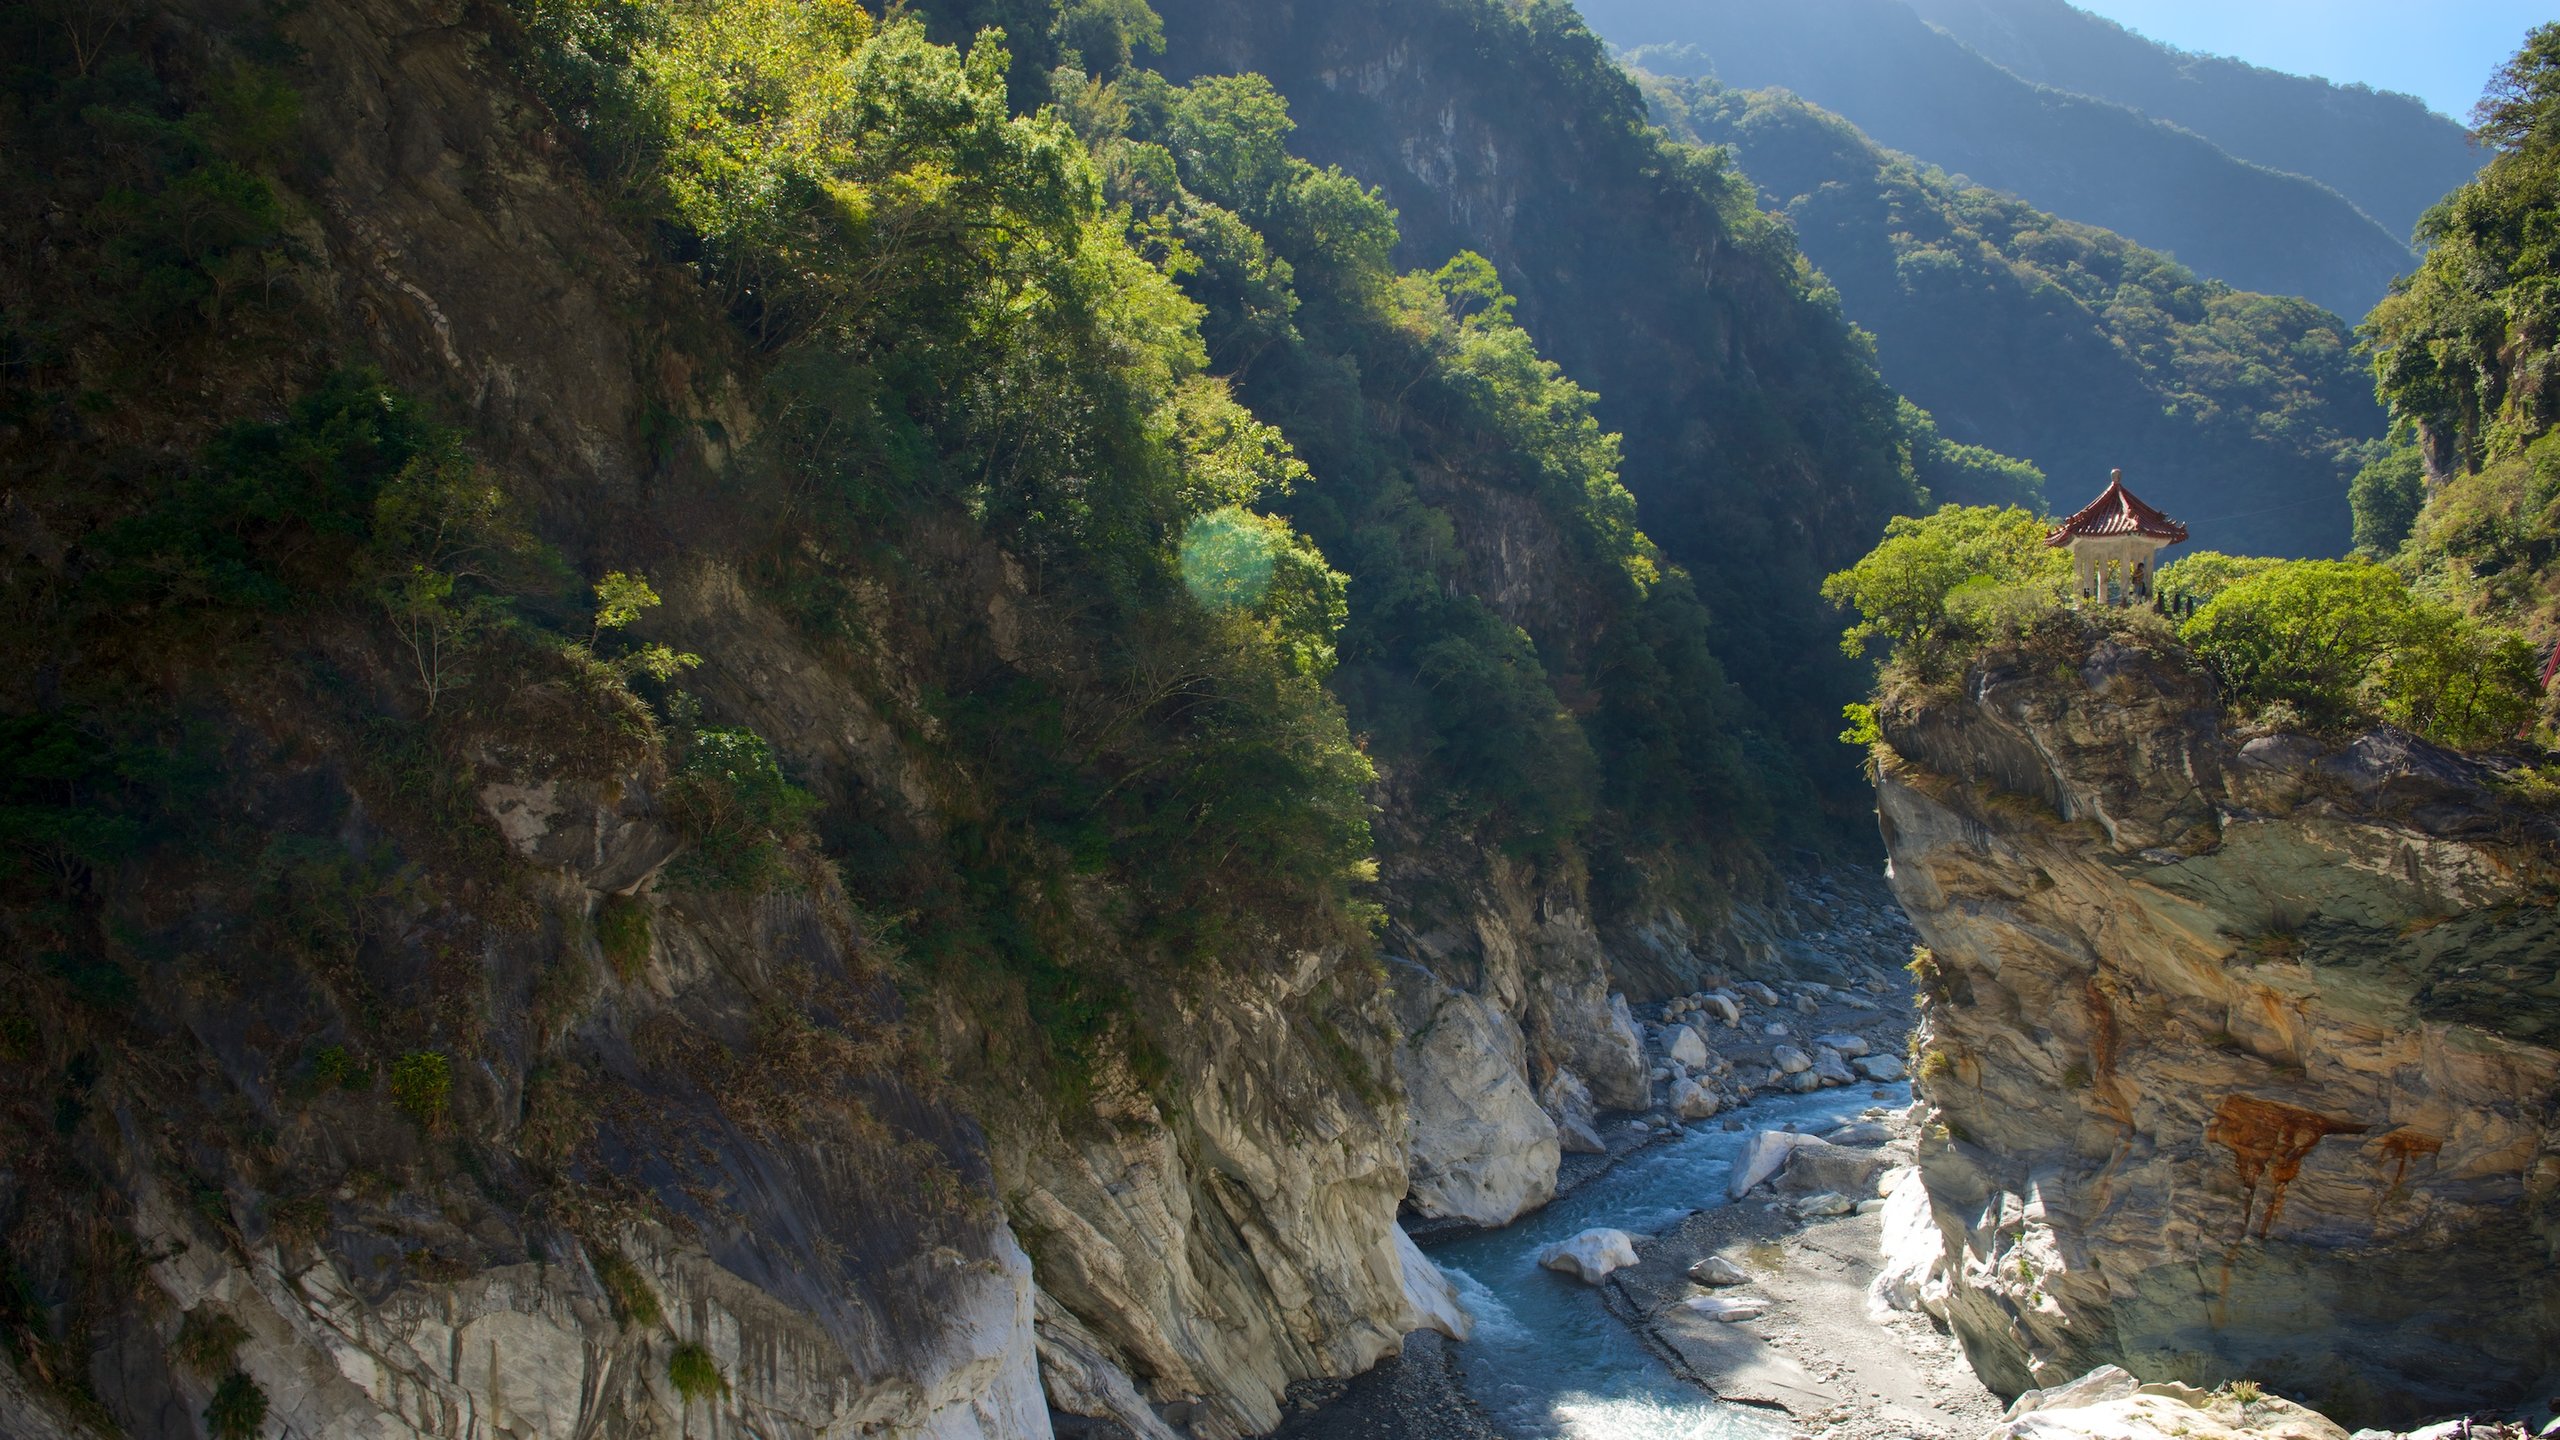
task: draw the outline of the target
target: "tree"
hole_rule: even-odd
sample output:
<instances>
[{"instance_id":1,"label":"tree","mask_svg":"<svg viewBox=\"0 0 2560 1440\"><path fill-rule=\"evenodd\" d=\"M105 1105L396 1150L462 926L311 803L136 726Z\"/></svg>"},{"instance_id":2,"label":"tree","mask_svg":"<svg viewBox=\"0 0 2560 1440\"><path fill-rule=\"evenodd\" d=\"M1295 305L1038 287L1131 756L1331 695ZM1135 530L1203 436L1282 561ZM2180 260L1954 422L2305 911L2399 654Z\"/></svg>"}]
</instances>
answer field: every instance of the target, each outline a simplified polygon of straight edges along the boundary
<instances>
[{"instance_id":1,"label":"tree","mask_svg":"<svg viewBox=\"0 0 2560 1440\"><path fill-rule=\"evenodd\" d=\"M2395 447L2362 468L2350 486L2349 497L2354 526L2354 539L2358 552L2379 561L2396 554L2409 535L2426 500L2426 480L2422 452L2413 444Z\"/></svg>"},{"instance_id":2,"label":"tree","mask_svg":"<svg viewBox=\"0 0 2560 1440\"><path fill-rule=\"evenodd\" d=\"M2542 24L2529 33L2522 49L2498 70L2473 112L2474 134L2481 142L2507 154L2541 147L2560 133L2553 121L2560 118L2560 22Z\"/></svg>"},{"instance_id":3,"label":"tree","mask_svg":"<svg viewBox=\"0 0 2560 1440\"><path fill-rule=\"evenodd\" d=\"M1843 634L1842 649L1851 656L1864 655L1879 639L1889 644L1894 663L1907 663L1924 676L1934 675L1954 644L1976 632L1950 609L1950 598L1965 587L1986 590L2020 585L2058 592L2069 568L2063 553L2044 544L2049 522L2020 507L1962 506L1950 504L1927 517L1897 517L1888 524L1884 540L1850 569L1830 575L1821 587L1824 598L1855 610L1861 618Z\"/></svg>"},{"instance_id":4,"label":"tree","mask_svg":"<svg viewBox=\"0 0 2560 1440\"><path fill-rule=\"evenodd\" d=\"M2313 724L2337 724L2353 718L2364 676L2407 625L2413 606L2404 580L2390 569L2359 561L2310 561L2279 565L2229 585L2181 628L2181 637L2211 664L2237 701L2252 708L2280 703L2292 706Z\"/></svg>"}]
</instances>

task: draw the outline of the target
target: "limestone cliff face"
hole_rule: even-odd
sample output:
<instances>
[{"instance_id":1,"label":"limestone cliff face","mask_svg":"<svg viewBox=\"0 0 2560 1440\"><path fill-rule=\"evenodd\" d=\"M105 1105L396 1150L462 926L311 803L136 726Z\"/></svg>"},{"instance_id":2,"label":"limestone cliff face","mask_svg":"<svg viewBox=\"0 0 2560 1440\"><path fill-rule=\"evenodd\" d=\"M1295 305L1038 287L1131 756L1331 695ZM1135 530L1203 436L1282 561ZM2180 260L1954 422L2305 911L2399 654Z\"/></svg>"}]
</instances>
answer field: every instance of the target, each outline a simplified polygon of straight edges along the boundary
<instances>
[{"instance_id":1,"label":"limestone cliff face","mask_svg":"<svg viewBox=\"0 0 2560 1440\"><path fill-rule=\"evenodd\" d=\"M2075 646L1988 655L1953 693L1888 704L1876 778L1895 887L1927 946L1920 1082L1929 1115L1922 1168L1953 1271L1947 1313L1984 1378L2010 1394L2118 1362L2145 1380L2253 1379L2357 1424L2538 1395L2560 1348L2560 1240L2560 835L2550 814L2502 797L2486 767L2387 730L2339 741L2227 731L2210 683L2175 648L2090 632Z\"/></svg>"}]
</instances>

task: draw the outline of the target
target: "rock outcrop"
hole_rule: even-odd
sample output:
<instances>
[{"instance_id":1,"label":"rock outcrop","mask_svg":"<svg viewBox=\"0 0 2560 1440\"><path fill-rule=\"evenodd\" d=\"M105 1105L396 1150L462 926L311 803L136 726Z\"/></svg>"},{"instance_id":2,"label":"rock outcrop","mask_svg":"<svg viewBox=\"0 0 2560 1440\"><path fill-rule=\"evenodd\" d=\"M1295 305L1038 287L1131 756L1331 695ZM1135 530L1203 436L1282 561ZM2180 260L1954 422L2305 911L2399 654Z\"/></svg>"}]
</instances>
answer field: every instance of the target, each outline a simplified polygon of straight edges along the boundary
<instances>
[{"instance_id":1,"label":"rock outcrop","mask_svg":"<svg viewBox=\"0 0 2560 1440\"><path fill-rule=\"evenodd\" d=\"M2076 646L1993 653L1950 692L1886 704L1876 779L1894 886L1924 940L1920 1083L1927 1107L1922 1170L1946 1251L1944 1311L1988 1383L2012 1394L2117 1363L2148 1382L2254 1380L2357 1424L2513 1401L2552 1370L2560 1331L2560 917L2552 910L2560 856L2552 814L2502 793L2495 770L2387 729L2340 740L2228 731L2209 681L2171 645L2091 631ZM1915 1302L1931 1283L1905 1274L1895 1284Z\"/></svg>"}]
</instances>

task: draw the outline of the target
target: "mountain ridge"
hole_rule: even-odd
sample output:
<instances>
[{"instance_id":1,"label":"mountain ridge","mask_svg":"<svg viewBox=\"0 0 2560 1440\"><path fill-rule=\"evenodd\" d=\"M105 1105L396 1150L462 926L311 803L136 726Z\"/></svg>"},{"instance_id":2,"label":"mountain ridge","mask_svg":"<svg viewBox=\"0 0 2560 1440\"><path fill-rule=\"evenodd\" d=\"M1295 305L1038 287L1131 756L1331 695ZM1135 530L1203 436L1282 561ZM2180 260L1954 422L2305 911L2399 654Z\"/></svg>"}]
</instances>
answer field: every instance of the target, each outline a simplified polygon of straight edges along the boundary
<instances>
[{"instance_id":1,"label":"mountain ridge","mask_svg":"<svg viewBox=\"0 0 2560 1440\"><path fill-rule=\"evenodd\" d=\"M1732 0L1584 0L1584 13L1609 41L1658 73L1712 77L1740 89L1785 88L1846 118L1882 144L2069 219L2113 230L2241 290L2307 297L2335 312L2360 315L2415 263L2407 245L2325 184L2236 158L2200 134L2152 119L2128 106L2030 83L1928 24L1902 0L1813 0L1768 8ZM1705 60L1684 59L1669 47L1693 46Z\"/></svg>"}]
</instances>

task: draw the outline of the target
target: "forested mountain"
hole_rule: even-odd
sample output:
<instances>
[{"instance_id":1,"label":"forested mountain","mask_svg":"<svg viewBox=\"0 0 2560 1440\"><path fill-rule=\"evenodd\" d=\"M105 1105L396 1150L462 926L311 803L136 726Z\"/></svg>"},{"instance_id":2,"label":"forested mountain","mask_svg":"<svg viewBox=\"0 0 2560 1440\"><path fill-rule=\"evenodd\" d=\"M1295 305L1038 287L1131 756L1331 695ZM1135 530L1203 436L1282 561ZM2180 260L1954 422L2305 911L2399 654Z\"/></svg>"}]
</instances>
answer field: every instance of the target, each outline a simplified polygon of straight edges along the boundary
<instances>
[{"instance_id":1,"label":"forested mountain","mask_svg":"<svg viewBox=\"0 0 2560 1440\"><path fill-rule=\"evenodd\" d=\"M2474 175L2485 158L2462 125L2432 112L2414 97L2275 71L2230 58L2179 51L2061 0L1905 0L1914 11L1982 55L2032 82L2115 102L2195 131L2241 159L2321 181L2344 195L2396 237L2410 236L2423 212Z\"/></svg>"},{"instance_id":2,"label":"forested mountain","mask_svg":"<svg viewBox=\"0 0 2560 1440\"><path fill-rule=\"evenodd\" d=\"M2115 234L2055 217L1873 145L1850 124L1782 91L1738 92L1710 80L1647 79L1657 112L1674 133L1729 150L1841 294L1847 314L1874 334L1885 377L1933 414L1950 438L2023 457L2045 470L2057 505L2067 509L2121 467L2145 497L2197 525L2200 544L2267 555L2341 554L2349 543L2347 484L2383 431L2349 325L2307 301L2234 291Z\"/></svg>"},{"instance_id":3,"label":"forested mountain","mask_svg":"<svg viewBox=\"0 0 2560 1440\"><path fill-rule=\"evenodd\" d=\"M1641 96L1566 3L1421 0L1385 7L1333 0L1277 8L1234 0L1178 0L1163 7L1168 75L1260 72L1292 103L1303 153L1378 186L1400 217L1404 263L1436 265L1460 248L1484 253L1517 297L1518 322L1571 375L1597 392L1601 423L1624 436L1624 475L1646 531L1695 576L1725 668L1797 744L1825 735L1841 673L1816 585L1895 510L1913 503L1904 422L1863 348L1740 176L1651 132Z\"/></svg>"},{"instance_id":4,"label":"forested mountain","mask_svg":"<svg viewBox=\"0 0 2560 1440\"><path fill-rule=\"evenodd\" d=\"M2032 84L1929 25L1903 0L1584 0L1583 9L1601 34L1655 73L1713 77L1740 89L1782 87L1847 118L1879 143L2072 220L2100 226L2162 251L2205 276L2259 293L2304 296L2342 315L2361 315L2413 261L2405 240L2317 181L2237 159L2206 138L2110 102Z\"/></svg>"}]
</instances>

